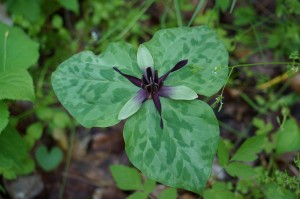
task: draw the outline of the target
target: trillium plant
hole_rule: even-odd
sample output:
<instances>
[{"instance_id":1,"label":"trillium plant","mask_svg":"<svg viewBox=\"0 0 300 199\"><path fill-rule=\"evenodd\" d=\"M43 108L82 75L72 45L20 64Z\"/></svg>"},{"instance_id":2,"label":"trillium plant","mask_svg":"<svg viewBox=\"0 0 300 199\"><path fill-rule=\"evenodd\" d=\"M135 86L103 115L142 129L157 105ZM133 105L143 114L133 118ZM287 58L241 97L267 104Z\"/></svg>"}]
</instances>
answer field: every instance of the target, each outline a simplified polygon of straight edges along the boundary
<instances>
[{"instance_id":1,"label":"trillium plant","mask_svg":"<svg viewBox=\"0 0 300 199\"><path fill-rule=\"evenodd\" d=\"M186 189L201 194L209 177L219 138L219 131L218 122L212 109L207 103L198 99L199 95L209 97L218 92L225 83L228 72L228 53L224 45L212 30L205 26L185 27L165 29L156 32L151 40L140 45L137 50L129 44L123 42L111 43L102 54L96 55L89 51L80 52L62 63L52 75L52 82L55 93L62 104L79 123L86 127L108 127L116 124L121 120L127 119L123 132L127 154L132 164L148 177L169 186Z\"/></svg>"}]
</instances>

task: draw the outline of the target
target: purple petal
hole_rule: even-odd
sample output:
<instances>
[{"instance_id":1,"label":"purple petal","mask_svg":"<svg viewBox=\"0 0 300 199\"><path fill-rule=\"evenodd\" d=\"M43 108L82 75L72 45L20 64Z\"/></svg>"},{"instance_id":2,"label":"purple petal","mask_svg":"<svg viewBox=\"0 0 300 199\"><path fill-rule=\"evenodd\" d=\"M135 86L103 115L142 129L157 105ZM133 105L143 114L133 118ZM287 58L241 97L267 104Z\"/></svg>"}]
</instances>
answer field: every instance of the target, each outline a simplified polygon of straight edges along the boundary
<instances>
[{"instance_id":1,"label":"purple petal","mask_svg":"<svg viewBox=\"0 0 300 199\"><path fill-rule=\"evenodd\" d=\"M121 72L118 68L114 67L113 68L113 69L126 78L132 83L138 87L141 87L142 83L143 82L139 79L133 76L125 74L126 73Z\"/></svg>"},{"instance_id":2,"label":"purple petal","mask_svg":"<svg viewBox=\"0 0 300 199\"><path fill-rule=\"evenodd\" d=\"M161 114L161 104L158 93L153 93L152 96L153 101L157 110L158 110L160 117L160 126L163 130L163 122Z\"/></svg>"},{"instance_id":3,"label":"purple petal","mask_svg":"<svg viewBox=\"0 0 300 199\"><path fill-rule=\"evenodd\" d=\"M188 60L182 60L180 61L170 70L165 74L164 75L160 77L158 82L159 84L165 80L169 75L170 73L175 71L178 70L184 66L188 63Z\"/></svg>"}]
</instances>

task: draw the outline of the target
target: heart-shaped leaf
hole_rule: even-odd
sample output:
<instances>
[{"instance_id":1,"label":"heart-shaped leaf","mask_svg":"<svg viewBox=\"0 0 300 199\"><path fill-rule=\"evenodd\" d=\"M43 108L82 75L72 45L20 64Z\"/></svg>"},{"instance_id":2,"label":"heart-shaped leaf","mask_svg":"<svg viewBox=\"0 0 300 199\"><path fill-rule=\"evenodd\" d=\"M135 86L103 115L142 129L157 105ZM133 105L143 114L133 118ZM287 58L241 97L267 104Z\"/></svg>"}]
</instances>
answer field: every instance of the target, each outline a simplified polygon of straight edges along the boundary
<instances>
[{"instance_id":1,"label":"heart-shaped leaf","mask_svg":"<svg viewBox=\"0 0 300 199\"><path fill-rule=\"evenodd\" d=\"M99 56L94 55L92 52L86 51L80 53L63 62L52 76L53 87L56 94L63 105L79 123L86 127L95 127L93 126L105 127L113 125L119 122L118 115L121 109L128 100L137 92L138 88L130 84L127 79L124 78L114 71L112 67L117 67L132 74L141 74L136 63L136 55L131 45L123 43L112 43L104 53Z\"/></svg>"},{"instance_id":2,"label":"heart-shaped leaf","mask_svg":"<svg viewBox=\"0 0 300 199\"><path fill-rule=\"evenodd\" d=\"M146 175L154 180L176 188L184 188L200 194L205 187L207 179L210 175L212 162L216 152L219 135L218 123L212 110L205 102L199 101L176 101L164 98L161 98L162 108L162 112L164 123L164 128L160 129L159 120L160 117L152 102L147 101L137 113L128 119L124 128L124 137L126 145L126 151L132 163Z\"/></svg>"},{"instance_id":3,"label":"heart-shaped leaf","mask_svg":"<svg viewBox=\"0 0 300 199\"><path fill-rule=\"evenodd\" d=\"M49 152L46 146L42 145L36 149L35 154L36 159L40 167L46 171L50 171L56 168L61 162L63 157L63 153L60 148L56 147L51 148L51 149Z\"/></svg>"},{"instance_id":4,"label":"heart-shaped leaf","mask_svg":"<svg viewBox=\"0 0 300 199\"><path fill-rule=\"evenodd\" d=\"M214 31L205 26L199 26L190 28L186 27L166 29L161 30L155 33L152 39L144 44L149 50L154 60L155 66L161 75L171 69L178 61L186 59L188 60L188 66L176 72L167 79L165 83L172 86L183 85L194 90L199 94L207 96L210 96L216 93L225 83L228 72L228 52L224 44L219 41Z\"/></svg>"}]
</instances>

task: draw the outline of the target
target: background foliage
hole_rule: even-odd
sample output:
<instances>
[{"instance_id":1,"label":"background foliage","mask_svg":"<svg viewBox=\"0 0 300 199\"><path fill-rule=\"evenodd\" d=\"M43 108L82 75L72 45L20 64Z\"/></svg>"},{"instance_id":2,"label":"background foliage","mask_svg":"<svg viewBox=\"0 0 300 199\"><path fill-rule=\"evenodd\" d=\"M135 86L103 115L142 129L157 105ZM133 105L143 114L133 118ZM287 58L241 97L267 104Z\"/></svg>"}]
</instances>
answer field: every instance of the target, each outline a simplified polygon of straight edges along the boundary
<instances>
[{"instance_id":1,"label":"background foliage","mask_svg":"<svg viewBox=\"0 0 300 199\"><path fill-rule=\"evenodd\" d=\"M297 155L300 149L299 112L299 67L300 25L299 16L300 4L298 0L257 1L227 0L202 0L198 1L186 0L163 1L157 0L136 1L116 0L112 1L42 0L0 0L0 149L1 198L15 198L20 190L12 188L13 178L22 183L22 178L26 178L26 186L22 185L28 198L85 198L100 196L106 198L124 198L130 195L131 198L153 198L198 197L191 193L181 190L168 189L142 176L134 168L111 167L112 175L116 182L115 186L109 174L108 165L115 164L128 164L122 143L121 124L108 129L83 129L68 115L58 102L50 85L50 75L62 61L81 50L90 50L100 54L112 41L126 41L137 47L139 43L149 40L158 29L186 25L207 25L215 30L230 52L230 66L234 66L225 89L211 98L201 97L214 107L220 124L222 139L219 143L218 154L213 167L213 172L204 192L203 198L297 198L300 194L300 184L299 177L300 161ZM137 186L124 188L124 182L135 179ZM124 172L131 176L122 176L124 169L129 171ZM218 107L223 104L222 109L218 113ZM116 186L125 191L121 192Z\"/></svg>"}]
</instances>

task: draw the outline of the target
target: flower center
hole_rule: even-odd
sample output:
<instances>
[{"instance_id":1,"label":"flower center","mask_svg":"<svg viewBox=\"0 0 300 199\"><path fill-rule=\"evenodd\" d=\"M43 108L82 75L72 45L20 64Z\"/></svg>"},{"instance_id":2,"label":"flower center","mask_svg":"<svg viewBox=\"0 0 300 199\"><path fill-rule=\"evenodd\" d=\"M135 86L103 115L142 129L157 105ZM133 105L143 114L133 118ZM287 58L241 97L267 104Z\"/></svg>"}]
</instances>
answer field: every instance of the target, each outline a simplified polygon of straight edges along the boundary
<instances>
[{"instance_id":1,"label":"flower center","mask_svg":"<svg viewBox=\"0 0 300 199\"><path fill-rule=\"evenodd\" d=\"M157 70L154 71L153 72L151 67L147 67L146 69L146 73L143 75L142 76L142 83L141 87L150 94L154 94L154 93L158 92L162 85L162 83L159 83L159 80Z\"/></svg>"}]
</instances>

